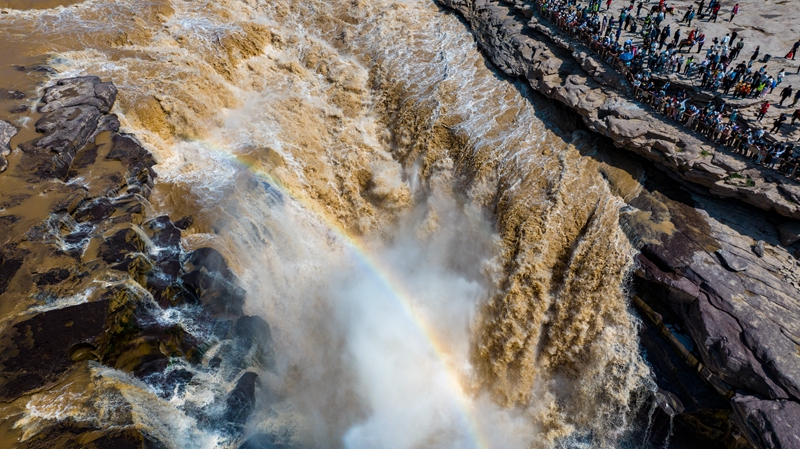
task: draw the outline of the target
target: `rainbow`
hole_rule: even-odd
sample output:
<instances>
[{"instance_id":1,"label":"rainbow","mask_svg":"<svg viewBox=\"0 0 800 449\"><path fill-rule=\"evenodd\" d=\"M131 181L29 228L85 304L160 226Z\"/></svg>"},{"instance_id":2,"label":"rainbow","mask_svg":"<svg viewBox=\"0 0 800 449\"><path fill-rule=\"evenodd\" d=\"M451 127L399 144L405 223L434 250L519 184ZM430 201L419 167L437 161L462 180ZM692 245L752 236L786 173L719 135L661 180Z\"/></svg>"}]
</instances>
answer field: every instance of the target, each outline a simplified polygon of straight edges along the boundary
<instances>
[{"instance_id":1,"label":"rainbow","mask_svg":"<svg viewBox=\"0 0 800 449\"><path fill-rule=\"evenodd\" d=\"M475 449L488 449L492 447L485 435L470 396L462 385L459 373L448 361L446 346L436 333L434 328L416 308L412 293L404 285L403 281L396 276L391 268L377 257L373 256L364 243L345 229L340 223L322 212L318 212L313 203L293 191L265 170L259 167L258 163L232 154L207 140L197 142L205 148L222 155L228 162L244 169L264 181L284 195L290 198L312 214L330 231L334 234L360 265L366 268L388 293L408 320L413 323L445 369L449 380L450 393L457 401L463 422L466 426Z\"/></svg>"}]
</instances>

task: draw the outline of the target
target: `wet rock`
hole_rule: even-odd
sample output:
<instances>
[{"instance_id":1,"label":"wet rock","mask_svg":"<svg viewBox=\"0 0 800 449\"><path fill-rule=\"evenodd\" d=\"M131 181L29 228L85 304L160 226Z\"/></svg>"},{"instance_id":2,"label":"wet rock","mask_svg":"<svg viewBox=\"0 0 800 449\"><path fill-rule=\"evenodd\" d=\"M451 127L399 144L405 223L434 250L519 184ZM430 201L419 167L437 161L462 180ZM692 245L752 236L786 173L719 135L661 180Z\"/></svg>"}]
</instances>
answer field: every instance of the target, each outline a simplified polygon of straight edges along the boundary
<instances>
[{"instance_id":1,"label":"wet rock","mask_svg":"<svg viewBox=\"0 0 800 449\"><path fill-rule=\"evenodd\" d=\"M15 90L4 89L0 89L0 100L21 100L26 98L26 96L23 92Z\"/></svg>"},{"instance_id":2,"label":"wet rock","mask_svg":"<svg viewBox=\"0 0 800 449\"><path fill-rule=\"evenodd\" d=\"M20 165L21 170L34 174L41 179L65 179L76 152L85 145L89 137L94 131L100 116L99 110L91 106L78 106L73 108L60 109L44 116L36 122L37 132L46 133L44 137L20 145L23 151L23 155Z\"/></svg>"},{"instance_id":3,"label":"wet rock","mask_svg":"<svg viewBox=\"0 0 800 449\"><path fill-rule=\"evenodd\" d=\"M51 112L58 109L81 105L91 106L104 113L108 112L115 101L117 93L116 87L111 83L103 83L98 76L85 76L59 80L56 85L46 89L42 100L43 105L38 108L40 112Z\"/></svg>"},{"instance_id":4,"label":"wet rock","mask_svg":"<svg viewBox=\"0 0 800 449\"><path fill-rule=\"evenodd\" d=\"M175 368L181 364L198 364L211 344L205 332L190 333L180 325L163 325L162 309L191 302L193 306L180 309L200 329L208 329L236 354L267 367L273 358L268 324L253 317L234 322L241 315L245 294L223 256L209 248L185 255L181 247L181 229L191 225L191 217L184 218L177 226L164 215L145 222L155 175L155 158L132 136L118 134L119 118L106 113L112 106L117 89L93 76L63 81L47 91L40 107L44 114L37 124L38 138L20 144L20 159L3 174L12 192L0 192L0 297L18 317L0 330L0 401L9 404L34 390L91 374L87 368L101 364L132 374L154 386L165 397L181 393L192 377L192 370ZM68 420L41 428L23 447L162 447L159 442L136 429L123 404L109 428L97 429ZM229 411L215 413L216 418L227 416L232 430L239 433L255 405L255 373L244 374L225 401ZM225 376L236 376L244 367L225 359L219 365ZM49 310L25 308L33 306L53 307Z\"/></svg>"},{"instance_id":5,"label":"wet rock","mask_svg":"<svg viewBox=\"0 0 800 449\"><path fill-rule=\"evenodd\" d=\"M763 240L759 240L753 248L753 252L759 257L761 258L764 256L764 252L765 246L764 248L765 243Z\"/></svg>"},{"instance_id":6,"label":"wet rock","mask_svg":"<svg viewBox=\"0 0 800 449\"><path fill-rule=\"evenodd\" d=\"M152 187L155 174L151 168L155 165L154 157L133 138L129 136L116 134L112 139L113 146L106 158L110 160L116 160L122 162L133 176L141 183Z\"/></svg>"},{"instance_id":7,"label":"wet rock","mask_svg":"<svg viewBox=\"0 0 800 449\"><path fill-rule=\"evenodd\" d=\"M95 342L105 329L109 315L109 301L97 301L41 313L31 318L20 322L7 329L0 338L2 349L0 353L0 376L4 381L0 393L0 398L5 400L15 398L24 393L43 386L54 381L73 364L70 354L70 348L75 345Z\"/></svg>"},{"instance_id":8,"label":"wet rock","mask_svg":"<svg viewBox=\"0 0 800 449\"><path fill-rule=\"evenodd\" d=\"M95 131L95 134L99 134L101 132L111 132L115 133L119 131L121 125L118 117L114 114L110 114L108 115L104 115L99 122Z\"/></svg>"},{"instance_id":9,"label":"wet rock","mask_svg":"<svg viewBox=\"0 0 800 449\"><path fill-rule=\"evenodd\" d=\"M8 111L12 114L21 114L29 111L30 110L29 106L23 104L12 107Z\"/></svg>"},{"instance_id":10,"label":"wet rock","mask_svg":"<svg viewBox=\"0 0 800 449\"><path fill-rule=\"evenodd\" d=\"M238 316L242 315L245 296L244 290L235 283L231 278L225 277L217 271L210 272L203 268L194 270L182 277L183 284L213 315L222 317L227 316Z\"/></svg>"},{"instance_id":11,"label":"wet rock","mask_svg":"<svg viewBox=\"0 0 800 449\"><path fill-rule=\"evenodd\" d=\"M800 222L787 222L777 226L781 243L785 246L789 246L795 243L800 240Z\"/></svg>"},{"instance_id":12,"label":"wet rock","mask_svg":"<svg viewBox=\"0 0 800 449\"><path fill-rule=\"evenodd\" d=\"M104 240L100 247L99 252L100 257L107 263L118 263L123 261L128 253L135 252L140 252L144 250L145 244L140 235L132 228L127 228L118 231Z\"/></svg>"},{"instance_id":13,"label":"wet rock","mask_svg":"<svg viewBox=\"0 0 800 449\"><path fill-rule=\"evenodd\" d=\"M102 429L65 420L28 440L21 447L29 449L73 448L92 449L165 449L169 446L162 443L133 426L121 428L117 427L108 429Z\"/></svg>"},{"instance_id":14,"label":"wet rock","mask_svg":"<svg viewBox=\"0 0 800 449\"><path fill-rule=\"evenodd\" d=\"M234 428L239 429L243 427L254 410L255 406L255 390L258 379L258 374L251 372L245 372L238 380L235 387L228 395L225 400L225 411L224 418L226 422Z\"/></svg>"},{"instance_id":15,"label":"wet rock","mask_svg":"<svg viewBox=\"0 0 800 449\"><path fill-rule=\"evenodd\" d=\"M738 394L732 398L735 419L740 428L744 430L747 438L756 447L771 449L795 449L800 448L800 429L798 425L800 421L800 403L782 400L777 401L765 400L752 396Z\"/></svg>"},{"instance_id":16,"label":"wet rock","mask_svg":"<svg viewBox=\"0 0 800 449\"><path fill-rule=\"evenodd\" d=\"M715 253L720 261L725 267L731 271L736 272L745 271L748 267L748 263L743 259L727 251L719 249Z\"/></svg>"},{"instance_id":17,"label":"wet rock","mask_svg":"<svg viewBox=\"0 0 800 449\"><path fill-rule=\"evenodd\" d=\"M218 251L213 248L207 247L203 247L192 252L186 262L194 269L204 269L209 272L215 272L220 274L227 279L233 279L234 275L230 270L227 263L222 255Z\"/></svg>"},{"instance_id":18,"label":"wet rock","mask_svg":"<svg viewBox=\"0 0 800 449\"><path fill-rule=\"evenodd\" d=\"M48 285L54 285L59 283L69 278L71 274L69 270L62 268L55 268L44 273L38 273L34 274L33 279L35 284L39 286Z\"/></svg>"},{"instance_id":19,"label":"wet rock","mask_svg":"<svg viewBox=\"0 0 800 449\"><path fill-rule=\"evenodd\" d=\"M170 221L168 216L161 216L145 223L143 227L150 237L154 245L163 249L177 249L180 244L181 235L180 230L177 226Z\"/></svg>"},{"instance_id":20,"label":"wet rock","mask_svg":"<svg viewBox=\"0 0 800 449\"><path fill-rule=\"evenodd\" d=\"M76 211L73 216L77 222L84 222L97 223L110 217L114 213L115 208L110 199L105 197L102 197L91 201Z\"/></svg>"},{"instance_id":21,"label":"wet rock","mask_svg":"<svg viewBox=\"0 0 800 449\"><path fill-rule=\"evenodd\" d=\"M194 222L193 216L189 215L180 219L174 223L177 228L181 230L185 230L192 226Z\"/></svg>"},{"instance_id":22,"label":"wet rock","mask_svg":"<svg viewBox=\"0 0 800 449\"><path fill-rule=\"evenodd\" d=\"M24 262L24 259L20 258L12 258L1 253L0 254L0 294L3 294L11 281Z\"/></svg>"},{"instance_id":23,"label":"wet rock","mask_svg":"<svg viewBox=\"0 0 800 449\"><path fill-rule=\"evenodd\" d=\"M0 120L0 155L7 155L10 150L9 143L12 138L17 134L17 128L7 122Z\"/></svg>"},{"instance_id":24,"label":"wet rock","mask_svg":"<svg viewBox=\"0 0 800 449\"><path fill-rule=\"evenodd\" d=\"M681 414L685 411L685 407L677 396L668 391L659 388L653 395L655 402L660 409L669 416L673 417Z\"/></svg>"},{"instance_id":25,"label":"wet rock","mask_svg":"<svg viewBox=\"0 0 800 449\"><path fill-rule=\"evenodd\" d=\"M87 142L88 138L95 130L101 115L99 110L92 106L81 105L73 107L59 109L45 115L36 122L36 130L46 135L34 143L37 148L44 148L56 153L63 153L68 152L73 154Z\"/></svg>"},{"instance_id":26,"label":"wet rock","mask_svg":"<svg viewBox=\"0 0 800 449\"><path fill-rule=\"evenodd\" d=\"M11 150L9 144L10 141L17 132L17 130L14 126L7 122L0 120L0 173L6 170L8 163L5 157L9 154Z\"/></svg>"},{"instance_id":27,"label":"wet rock","mask_svg":"<svg viewBox=\"0 0 800 449\"><path fill-rule=\"evenodd\" d=\"M262 367L269 369L274 368L275 364L273 346L269 324L258 316L241 316L237 320L233 328L233 335L240 347L249 348L255 345L258 349L257 360Z\"/></svg>"}]
</instances>

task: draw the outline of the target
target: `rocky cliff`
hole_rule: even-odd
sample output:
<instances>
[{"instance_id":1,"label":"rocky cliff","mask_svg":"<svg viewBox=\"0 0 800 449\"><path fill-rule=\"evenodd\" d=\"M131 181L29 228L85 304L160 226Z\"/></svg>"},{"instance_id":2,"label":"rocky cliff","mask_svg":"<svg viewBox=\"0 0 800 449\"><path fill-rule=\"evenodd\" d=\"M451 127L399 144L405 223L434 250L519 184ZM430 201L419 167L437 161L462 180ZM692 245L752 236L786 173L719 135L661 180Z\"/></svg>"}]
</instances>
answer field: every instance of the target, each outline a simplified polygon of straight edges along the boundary
<instances>
[{"instance_id":1,"label":"rocky cliff","mask_svg":"<svg viewBox=\"0 0 800 449\"><path fill-rule=\"evenodd\" d=\"M209 247L186 252L181 245L182 232L193 224L190 216L173 222L168 216L151 216L148 200L155 177L153 156L132 136L119 132L119 120L110 112L117 94L115 86L96 77L65 78L46 90L37 110L42 114L35 125L39 136L10 150L8 145L17 129L0 120L0 148L4 148L0 179L0 401L3 405L2 432L5 441L19 441L20 447L160 447L157 433L135 414L134 398L121 392L132 388L109 380L102 367L111 367L144 382L167 397L190 382L196 371L220 371L237 382L223 400L226 410L197 409L189 413L201 423L223 419L232 435L238 435L254 406L257 374L245 371L251 358L267 369L272 362L268 324L258 317L243 316L244 291L220 254ZM221 348L210 361L206 352L213 346ZM61 408L50 417L49 401ZM169 319L170 313L179 314L184 320Z\"/></svg>"},{"instance_id":2,"label":"rocky cliff","mask_svg":"<svg viewBox=\"0 0 800 449\"><path fill-rule=\"evenodd\" d=\"M632 151L666 169L675 177L706 189L712 195L723 198L733 198L764 210L772 211L788 219L800 219L800 185L785 178L776 172L753 165L744 157L720 150L701 135L664 119L650 107L632 100L626 80L582 43L571 38L534 12L532 3L519 0L506 2L497 0L439 0L440 4L456 11L465 19L481 48L495 65L507 75L524 79L537 91L577 112L590 129L611 138L617 146ZM730 173L737 173L754 179L751 187L730 181Z\"/></svg>"},{"instance_id":3,"label":"rocky cliff","mask_svg":"<svg viewBox=\"0 0 800 449\"><path fill-rule=\"evenodd\" d=\"M644 319L640 337L660 389L654 395L661 410L676 424L671 447L694 447L701 442L711 447L800 448L800 283L795 254L799 225L791 220L800 218L800 187L779 175L749 165L745 159L718 151L700 136L664 120L652 110L629 99L625 80L580 43L572 40L535 13L531 4L523 1L471 0L439 0L439 4L461 15L487 57L502 73L525 80L537 91L578 113L588 128L611 139L616 146L636 153L661 170L649 169L643 190L621 214L621 223L639 249L634 284ZM725 181L731 172L743 173L755 179L754 187L738 186Z\"/></svg>"}]
</instances>

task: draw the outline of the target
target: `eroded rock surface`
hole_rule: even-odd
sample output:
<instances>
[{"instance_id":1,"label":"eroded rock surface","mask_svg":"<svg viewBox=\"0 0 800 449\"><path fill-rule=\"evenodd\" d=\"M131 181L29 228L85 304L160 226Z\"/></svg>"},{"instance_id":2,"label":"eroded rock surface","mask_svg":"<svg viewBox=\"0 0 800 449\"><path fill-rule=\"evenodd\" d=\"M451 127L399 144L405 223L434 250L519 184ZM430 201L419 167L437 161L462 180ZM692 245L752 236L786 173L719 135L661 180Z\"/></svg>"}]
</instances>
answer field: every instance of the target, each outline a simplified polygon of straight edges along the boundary
<instances>
[{"instance_id":1,"label":"eroded rock surface","mask_svg":"<svg viewBox=\"0 0 800 449\"><path fill-rule=\"evenodd\" d=\"M161 447L157 437L120 410L127 410L126 399L113 389L101 389L105 366L143 380L166 398L182 390L193 377L191 370L175 368L176 360L201 370L225 369L225 376L243 376L226 398L237 407L234 412L201 409L191 411L199 422L230 421L229 432L240 432L255 407L255 374L245 372L253 363L266 369L274 365L268 324L259 318L241 316L245 292L221 255L210 247L186 252L181 243L182 230L191 226L191 217L174 224L167 216L150 217L148 198L153 187L155 158L134 137L119 132L119 120L110 112L117 92L113 85L94 77L65 78L46 90L39 111L46 113L35 123L40 136L8 152L8 169L0 175L0 320L0 400L8 405L0 419L8 429L25 413L27 401L71 385L84 385L80 403L69 404L76 417L38 423L34 434L15 434L19 447L73 447L91 441L90 447ZM235 360L203 365L203 355L218 341ZM184 328L182 320L164 320L166 311L178 308L206 333ZM0 121L0 148L4 148L16 130ZM104 417L105 423L81 420L86 413ZM108 410L97 410L103 402L118 403Z\"/></svg>"}]
</instances>

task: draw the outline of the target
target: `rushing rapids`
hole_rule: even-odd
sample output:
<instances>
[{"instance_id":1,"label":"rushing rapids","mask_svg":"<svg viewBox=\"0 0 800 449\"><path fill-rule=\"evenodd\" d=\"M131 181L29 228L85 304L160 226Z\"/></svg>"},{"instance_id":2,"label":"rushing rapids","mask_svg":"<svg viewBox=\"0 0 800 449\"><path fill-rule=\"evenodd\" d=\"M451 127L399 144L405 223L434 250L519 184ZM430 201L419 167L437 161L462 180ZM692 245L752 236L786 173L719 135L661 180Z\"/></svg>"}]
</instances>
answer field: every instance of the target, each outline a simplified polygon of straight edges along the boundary
<instances>
[{"instance_id":1,"label":"rushing rapids","mask_svg":"<svg viewBox=\"0 0 800 449\"><path fill-rule=\"evenodd\" d=\"M636 178L605 163L605 155L584 132L573 130L556 109L518 84L501 78L482 58L464 25L429 1L259 0L185 1L89 0L54 9L5 11L0 38L12 43L36 35L24 45L29 54L50 53L55 79L89 73L114 81L120 91L116 111L124 130L135 134L156 155L158 179L151 201L154 213L195 216L195 225L182 244L188 249L211 245L223 254L247 291L246 311L264 317L272 327L277 365L263 372L258 407L243 436L230 437L221 424L197 423L190 410L216 401L236 380L202 367L221 350L212 345L200 366L184 366L195 375L187 386L168 394L122 371L98 365L76 372L59 390L37 392L5 409L3 433L21 443L66 419L100 426L133 425L170 447L237 447L248 434L269 434L280 447L410 448L621 447L630 438L632 418L650 386L649 373L638 351L635 319L629 314L626 281L634 250L619 226L620 208L640 189ZM192 328L192 317L172 312L159 317L213 342L207 330Z\"/></svg>"}]
</instances>

